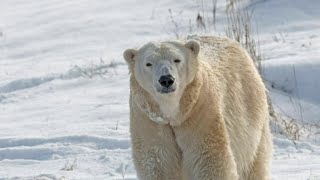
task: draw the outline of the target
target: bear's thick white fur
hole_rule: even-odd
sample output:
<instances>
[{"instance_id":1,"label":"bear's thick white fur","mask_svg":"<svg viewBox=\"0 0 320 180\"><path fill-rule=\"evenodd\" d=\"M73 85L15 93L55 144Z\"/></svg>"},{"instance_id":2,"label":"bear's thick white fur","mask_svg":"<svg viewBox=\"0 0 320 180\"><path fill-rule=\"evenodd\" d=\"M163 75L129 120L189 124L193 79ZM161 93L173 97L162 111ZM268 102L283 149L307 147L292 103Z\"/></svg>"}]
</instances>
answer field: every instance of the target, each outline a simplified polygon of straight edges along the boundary
<instances>
[{"instance_id":1,"label":"bear's thick white fur","mask_svg":"<svg viewBox=\"0 0 320 180\"><path fill-rule=\"evenodd\" d=\"M266 90L262 81L251 59L247 53L238 43L226 38L207 36L203 36L187 42L183 40L147 44L138 50L130 49L124 52L124 57L128 64L131 76L130 81L130 127L132 143L133 158L139 179L144 180L167 180L171 179L198 180L265 180L270 179L270 167L272 151L272 145L268 119L268 110ZM154 76L156 70L148 72L144 67L147 54L152 62L157 63L166 59L170 59L172 54L182 59L182 65L167 65L174 66L171 73L176 76L176 92L165 94L158 94L153 88L157 85L152 78L142 76Z\"/></svg>"}]
</instances>

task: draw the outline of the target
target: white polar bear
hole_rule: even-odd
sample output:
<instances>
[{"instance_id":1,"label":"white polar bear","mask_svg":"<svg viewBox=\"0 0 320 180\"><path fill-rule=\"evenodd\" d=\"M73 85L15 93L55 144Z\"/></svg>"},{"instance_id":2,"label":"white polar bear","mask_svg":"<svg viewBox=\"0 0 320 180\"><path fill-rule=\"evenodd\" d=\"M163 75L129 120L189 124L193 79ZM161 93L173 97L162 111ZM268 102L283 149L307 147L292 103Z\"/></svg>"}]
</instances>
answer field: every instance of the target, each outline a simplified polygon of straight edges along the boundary
<instances>
[{"instance_id":1,"label":"white polar bear","mask_svg":"<svg viewBox=\"0 0 320 180\"><path fill-rule=\"evenodd\" d=\"M169 179L220 180L265 180L269 179L272 148L271 137L268 120L268 110L266 90L262 81L251 59L245 50L237 43L226 38L214 37L199 37L185 43L181 41L168 41L156 43L148 43L138 50L129 49L124 52L124 57L128 64L131 75L130 80L130 127L132 143L133 158L138 176L141 180L165 180Z\"/></svg>"}]
</instances>

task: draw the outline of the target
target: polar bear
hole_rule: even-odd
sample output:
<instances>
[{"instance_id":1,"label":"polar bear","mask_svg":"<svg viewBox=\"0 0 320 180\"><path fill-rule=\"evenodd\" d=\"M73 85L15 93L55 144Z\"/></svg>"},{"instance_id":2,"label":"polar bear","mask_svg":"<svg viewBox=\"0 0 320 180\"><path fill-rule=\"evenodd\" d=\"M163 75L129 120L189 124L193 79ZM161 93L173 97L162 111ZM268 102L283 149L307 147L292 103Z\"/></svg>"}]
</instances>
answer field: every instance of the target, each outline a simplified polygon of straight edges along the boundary
<instances>
[{"instance_id":1,"label":"polar bear","mask_svg":"<svg viewBox=\"0 0 320 180\"><path fill-rule=\"evenodd\" d=\"M270 134L266 89L249 55L238 43L227 38L208 36L201 36L190 40L151 42L138 49L129 49L124 52L124 58L129 66L130 76L130 126L132 145L133 160L139 179L144 180L212 180L265 180L270 179L270 173L272 149L271 132Z\"/></svg>"}]
</instances>

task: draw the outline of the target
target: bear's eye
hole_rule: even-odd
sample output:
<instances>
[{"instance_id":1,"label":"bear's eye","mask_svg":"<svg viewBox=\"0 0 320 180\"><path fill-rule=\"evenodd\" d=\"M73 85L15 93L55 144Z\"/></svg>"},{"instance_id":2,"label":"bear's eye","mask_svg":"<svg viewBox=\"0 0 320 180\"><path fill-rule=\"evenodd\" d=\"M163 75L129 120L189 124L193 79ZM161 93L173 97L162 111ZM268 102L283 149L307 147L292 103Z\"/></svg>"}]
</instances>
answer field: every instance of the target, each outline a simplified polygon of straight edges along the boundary
<instances>
[{"instance_id":1,"label":"bear's eye","mask_svg":"<svg viewBox=\"0 0 320 180\"><path fill-rule=\"evenodd\" d=\"M146 66L149 67L153 65L151 63L147 63Z\"/></svg>"},{"instance_id":2,"label":"bear's eye","mask_svg":"<svg viewBox=\"0 0 320 180\"><path fill-rule=\"evenodd\" d=\"M175 59L174 62L176 63L180 63L182 61L178 59Z\"/></svg>"}]
</instances>

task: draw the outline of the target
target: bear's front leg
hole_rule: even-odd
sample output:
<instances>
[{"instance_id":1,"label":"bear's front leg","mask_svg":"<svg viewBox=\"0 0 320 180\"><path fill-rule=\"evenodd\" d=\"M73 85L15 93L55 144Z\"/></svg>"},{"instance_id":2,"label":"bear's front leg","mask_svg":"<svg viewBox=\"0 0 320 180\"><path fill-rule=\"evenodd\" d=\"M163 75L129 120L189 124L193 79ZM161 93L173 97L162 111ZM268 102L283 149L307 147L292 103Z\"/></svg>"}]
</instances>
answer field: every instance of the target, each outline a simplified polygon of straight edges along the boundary
<instances>
[{"instance_id":1,"label":"bear's front leg","mask_svg":"<svg viewBox=\"0 0 320 180\"><path fill-rule=\"evenodd\" d=\"M233 156L224 124L220 120L213 121L209 121L205 117L201 117L205 119L198 119L195 121L190 123L186 122L180 127L173 128L175 133L177 142L182 152L183 160L183 171L184 177L189 177L186 179L193 180L239 180L236 164Z\"/></svg>"},{"instance_id":2,"label":"bear's front leg","mask_svg":"<svg viewBox=\"0 0 320 180\"><path fill-rule=\"evenodd\" d=\"M169 125L161 125L151 121L151 120L140 116L139 118L134 118L134 114L131 119L131 133L132 145L133 159L139 180L181 180L181 153L175 141L174 135L172 130Z\"/></svg>"}]
</instances>

